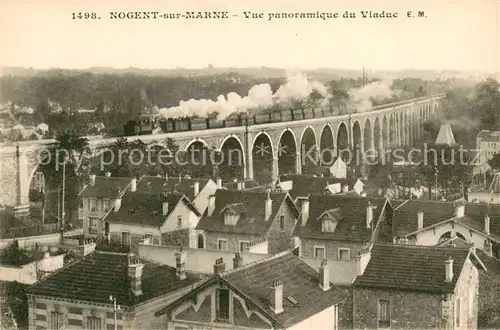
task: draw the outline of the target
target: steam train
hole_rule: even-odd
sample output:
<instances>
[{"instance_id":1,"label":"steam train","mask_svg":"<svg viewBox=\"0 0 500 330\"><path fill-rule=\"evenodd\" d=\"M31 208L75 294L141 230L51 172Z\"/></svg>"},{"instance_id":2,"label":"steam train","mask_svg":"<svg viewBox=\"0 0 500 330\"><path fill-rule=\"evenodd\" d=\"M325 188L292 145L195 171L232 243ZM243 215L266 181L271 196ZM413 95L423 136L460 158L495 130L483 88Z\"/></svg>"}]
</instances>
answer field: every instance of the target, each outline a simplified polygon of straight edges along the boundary
<instances>
[{"instance_id":1,"label":"steam train","mask_svg":"<svg viewBox=\"0 0 500 330\"><path fill-rule=\"evenodd\" d=\"M251 115L244 113L235 113L222 120L211 118L190 117L178 118L161 118L157 115L153 116L142 116L134 120L128 121L124 126L124 136L148 135L162 132L166 133L220 128L242 126L246 126L270 123L291 121L332 116L338 115L338 112L333 108L315 108L309 107L305 109L288 109ZM397 107L401 105L418 102L429 98L429 96L376 106L371 111ZM444 94L438 94L433 96L444 96Z\"/></svg>"},{"instance_id":2,"label":"steam train","mask_svg":"<svg viewBox=\"0 0 500 330\"><path fill-rule=\"evenodd\" d=\"M159 119L146 116L142 116L134 120L129 120L124 126L124 136L146 135L153 134L157 130L166 133L209 129L255 125L269 123L290 121L332 116L336 114L333 109L317 109L309 108L304 109L286 110L250 115L240 113L231 115L223 120L212 118L191 117L179 118L163 118Z\"/></svg>"}]
</instances>

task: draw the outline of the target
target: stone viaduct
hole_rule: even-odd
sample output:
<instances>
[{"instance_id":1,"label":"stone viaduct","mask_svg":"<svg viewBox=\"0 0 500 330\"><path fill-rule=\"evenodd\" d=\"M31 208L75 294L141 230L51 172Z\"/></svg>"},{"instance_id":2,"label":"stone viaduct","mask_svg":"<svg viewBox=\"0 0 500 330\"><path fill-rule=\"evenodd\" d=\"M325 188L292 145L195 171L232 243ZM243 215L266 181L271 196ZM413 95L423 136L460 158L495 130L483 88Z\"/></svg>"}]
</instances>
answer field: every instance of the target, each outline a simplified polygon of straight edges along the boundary
<instances>
[{"instance_id":1,"label":"stone viaduct","mask_svg":"<svg viewBox=\"0 0 500 330\"><path fill-rule=\"evenodd\" d=\"M151 135L144 135L128 138L129 140L138 139L151 146L163 146L167 138L173 138L182 150L188 150L193 144L204 145L210 149L223 150L229 144L238 146L242 153L243 177L250 179L254 178L254 166L259 165L256 159L256 151L269 152L269 159L272 155L271 169L273 178L278 177L280 169L279 158L285 144L288 151L295 154L295 172L301 173L304 152L312 148L320 154L326 149L340 150L358 148L363 151L372 150L379 152L401 146L410 146L417 139L423 137L423 123L436 112L444 98L444 94L431 96L377 107L368 111L345 115L252 125ZM42 153L53 144L54 140L21 141L13 145L0 145L0 204L14 206L18 211L29 207L29 191L30 183L40 163ZM93 151L100 150L113 144L117 138L112 138L88 136L90 146Z\"/></svg>"}]
</instances>

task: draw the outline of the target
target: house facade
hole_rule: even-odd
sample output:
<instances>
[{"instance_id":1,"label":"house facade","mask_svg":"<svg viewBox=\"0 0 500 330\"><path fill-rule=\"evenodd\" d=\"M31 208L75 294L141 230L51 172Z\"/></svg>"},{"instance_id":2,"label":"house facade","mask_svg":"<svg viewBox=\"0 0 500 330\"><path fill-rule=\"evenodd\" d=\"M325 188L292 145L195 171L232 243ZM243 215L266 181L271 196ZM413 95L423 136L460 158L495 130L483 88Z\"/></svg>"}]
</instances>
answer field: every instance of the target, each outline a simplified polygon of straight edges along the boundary
<instances>
[{"instance_id":1,"label":"house facade","mask_svg":"<svg viewBox=\"0 0 500 330\"><path fill-rule=\"evenodd\" d=\"M197 276L187 273L182 270L145 261L129 254L95 251L77 262L48 277L32 286L28 292L29 316L29 329L162 329L155 322L160 321L152 315L160 307L173 301L190 290L193 284L201 279ZM91 285L90 281L99 281L98 285Z\"/></svg>"},{"instance_id":2,"label":"house facade","mask_svg":"<svg viewBox=\"0 0 500 330\"><path fill-rule=\"evenodd\" d=\"M401 328L477 329L479 277L479 271L486 269L473 250L444 247L429 247L387 244L375 244L367 254L367 262L353 284L354 317L353 322L354 328L375 329L396 327Z\"/></svg>"},{"instance_id":3,"label":"house facade","mask_svg":"<svg viewBox=\"0 0 500 330\"><path fill-rule=\"evenodd\" d=\"M166 329L334 329L338 329L345 317L339 306L346 298L345 293L328 282L328 265L326 261L317 271L306 264L292 252L288 251L247 265L237 254L235 260L239 258L237 267L230 271L225 271L225 261L221 258L216 260L213 276L206 280L193 290L157 312L156 316L167 315Z\"/></svg>"},{"instance_id":4,"label":"house facade","mask_svg":"<svg viewBox=\"0 0 500 330\"><path fill-rule=\"evenodd\" d=\"M350 284L358 272L358 265L357 256L365 249L367 242L378 241L392 241L391 233L384 231L385 222L390 223L392 215L392 209L390 203L384 199L370 199L359 197L351 197L331 195L319 195L313 194L308 199L303 201L301 209L301 217L293 233L298 238L299 244L300 257L313 266L317 266L325 257L333 270L330 274L330 280L336 284Z\"/></svg>"},{"instance_id":5,"label":"house facade","mask_svg":"<svg viewBox=\"0 0 500 330\"><path fill-rule=\"evenodd\" d=\"M199 243L198 248L236 252L246 251L253 243L264 240L269 242L269 254L285 250L290 247L290 238L296 223L299 214L290 196L285 193L267 192L237 191L219 190L209 198L209 205L206 213L201 219L196 229L204 232L199 234Z\"/></svg>"},{"instance_id":6,"label":"house facade","mask_svg":"<svg viewBox=\"0 0 500 330\"><path fill-rule=\"evenodd\" d=\"M170 234L176 237L185 246L192 247L196 245L197 234L195 229L201 216L197 209L185 195L178 193L159 194L159 195L128 192L123 199L118 199L119 203L111 210L107 214L104 219L111 240L131 247L133 251L136 251L140 242L145 242L156 245L160 244L165 245Z\"/></svg>"},{"instance_id":7,"label":"house facade","mask_svg":"<svg viewBox=\"0 0 500 330\"><path fill-rule=\"evenodd\" d=\"M83 221L83 229L85 234L100 235L105 234L105 229L103 219L106 214L114 207L128 190L135 191L137 186L137 179L111 177L108 172L104 177L93 175L90 176L88 184L79 192L79 211L78 213L79 219Z\"/></svg>"}]
</instances>

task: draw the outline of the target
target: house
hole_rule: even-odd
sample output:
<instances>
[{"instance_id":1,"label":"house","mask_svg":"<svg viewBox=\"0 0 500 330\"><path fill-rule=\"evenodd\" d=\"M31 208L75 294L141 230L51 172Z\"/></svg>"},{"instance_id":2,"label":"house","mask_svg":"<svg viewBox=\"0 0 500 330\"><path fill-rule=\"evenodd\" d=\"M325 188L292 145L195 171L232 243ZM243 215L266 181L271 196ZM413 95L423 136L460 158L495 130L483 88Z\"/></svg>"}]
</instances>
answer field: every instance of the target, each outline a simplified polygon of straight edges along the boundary
<instances>
[{"instance_id":1,"label":"house","mask_svg":"<svg viewBox=\"0 0 500 330\"><path fill-rule=\"evenodd\" d=\"M197 235L195 229L201 215L191 202L185 195L178 193L143 194L139 191L126 193L122 198L118 198L115 207L107 213L104 218L105 226L109 229L108 233L112 241L117 241L123 244L131 247L135 252L139 243L143 241L156 245L165 244L167 233L176 232L176 236L183 245L191 247L196 245Z\"/></svg>"},{"instance_id":2,"label":"house","mask_svg":"<svg viewBox=\"0 0 500 330\"><path fill-rule=\"evenodd\" d=\"M438 328L447 329L476 329L478 321L478 305L479 271L487 269L472 249L464 249L445 247L419 246L386 244L374 244L371 249L361 256L360 275L353 281L353 328L358 329L403 328L411 329L415 328L428 329Z\"/></svg>"},{"instance_id":3,"label":"house","mask_svg":"<svg viewBox=\"0 0 500 330\"><path fill-rule=\"evenodd\" d=\"M192 286L201 279L195 274L185 272L181 266L175 268L146 261L128 253L95 251L28 288L29 313L29 329L54 329L67 328L100 329L146 329L159 328L154 322L159 319L153 317L153 313L161 307L173 301L191 290Z\"/></svg>"},{"instance_id":4,"label":"house","mask_svg":"<svg viewBox=\"0 0 500 330\"><path fill-rule=\"evenodd\" d=\"M322 177L331 177L339 179L347 179L347 166L343 160L338 156L332 165L317 165L313 164L309 165L303 165L303 174L316 175Z\"/></svg>"},{"instance_id":5,"label":"house","mask_svg":"<svg viewBox=\"0 0 500 330\"><path fill-rule=\"evenodd\" d=\"M391 227L392 213L392 207L387 199L370 199L359 197L349 197L340 195L322 195L314 194L303 202L301 209L301 217L293 232L293 236L298 237L300 257L309 264L315 267L324 259L328 260L332 270L330 280L336 284L349 284L357 274L357 257L361 251L365 249L366 243L373 241L393 242L390 231L386 230L384 224Z\"/></svg>"},{"instance_id":6,"label":"house","mask_svg":"<svg viewBox=\"0 0 500 330\"><path fill-rule=\"evenodd\" d=\"M155 176L144 176L140 178L136 190L142 194L153 194L177 192L184 194L193 204L202 215L205 211L208 204L208 197L213 194L218 188L222 187L222 181L218 178L216 183L210 179L197 179L167 176L163 177Z\"/></svg>"},{"instance_id":7,"label":"house","mask_svg":"<svg viewBox=\"0 0 500 330\"><path fill-rule=\"evenodd\" d=\"M468 199L474 202L485 203L500 204L500 172L494 174L493 179L490 185L486 191L472 191L468 193Z\"/></svg>"},{"instance_id":8,"label":"house","mask_svg":"<svg viewBox=\"0 0 500 330\"><path fill-rule=\"evenodd\" d=\"M279 193L268 191L263 193L247 191L230 191L221 189L209 198L209 205L205 214L200 220L196 228L203 231L200 237L199 248L237 252L244 251L253 243L257 241L270 243L264 253L273 253L290 245L290 237L299 215L298 211L289 195L285 193Z\"/></svg>"},{"instance_id":9,"label":"house","mask_svg":"<svg viewBox=\"0 0 500 330\"><path fill-rule=\"evenodd\" d=\"M483 130L478 133L476 140L476 150L479 151L479 158L474 169L474 173L480 173L484 174L488 170L490 169L488 162L495 154L499 152L500 148L500 131L495 131Z\"/></svg>"},{"instance_id":10,"label":"house","mask_svg":"<svg viewBox=\"0 0 500 330\"><path fill-rule=\"evenodd\" d=\"M106 230L104 226L103 218L113 207L119 203L119 199L129 190L134 191L137 189L137 180L117 177L111 177L109 172L103 177L94 175L90 175L89 182L79 193L79 219L83 221L83 229L85 234L104 234Z\"/></svg>"},{"instance_id":11,"label":"house","mask_svg":"<svg viewBox=\"0 0 500 330\"><path fill-rule=\"evenodd\" d=\"M467 248L471 247L486 267L486 271L480 271L479 276L478 312L478 327L481 328L496 329L500 328L500 259L497 258L479 249L475 249L474 245L469 243L458 237L453 237L439 244L438 246L443 246L463 248Z\"/></svg>"},{"instance_id":12,"label":"house","mask_svg":"<svg viewBox=\"0 0 500 330\"><path fill-rule=\"evenodd\" d=\"M333 286L328 280L328 265L326 261L317 271L306 264L291 251L285 251L274 256L246 265L238 254L233 261L238 267L226 272L223 258L218 259L214 266L214 274L191 291L154 314L159 317L167 315L167 329L291 329L338 329L345 317L340 307L346 297L343 291Z\"/></svg>"},{"instance_id":13,"label":"house","mask_svg":"<svg viewBox=\"0 0 500 330\"><path fill-rule=\"evenodd\" d=\"M500 257L500 205L494 205L470 203L462 201L449 202L435 201L407 200L405 201L390 201L395 205L394 212L393 230L394 242L408 240L409 244L434 246L450 238L457 236L469 243L473 243L476 248L491 252L495 257Z\"/></svg>"},{"instance_id":14,"label":"house","mask_svg":"<svg viewBox=\"0 0 500 330\"><path fill-rule=\"evenodd\" d=\"M334 194L351 194L362 195L364 184L360 179L340 179L332 177L321 177L299 174L282 175L276 184L276 190L288 192L297 204L298 205L311 194L321 194L325 193Z\"/></svg>"}]
</instances>

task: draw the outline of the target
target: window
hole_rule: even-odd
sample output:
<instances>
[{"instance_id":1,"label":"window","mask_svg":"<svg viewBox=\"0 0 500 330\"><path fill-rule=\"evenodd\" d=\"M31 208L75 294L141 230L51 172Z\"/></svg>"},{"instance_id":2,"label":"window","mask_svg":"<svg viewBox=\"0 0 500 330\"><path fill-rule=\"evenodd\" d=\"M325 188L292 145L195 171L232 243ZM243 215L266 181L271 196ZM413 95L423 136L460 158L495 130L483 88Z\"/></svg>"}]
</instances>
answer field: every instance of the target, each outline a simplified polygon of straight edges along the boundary
<instances>
[{"instance_id":1,"label":"window","mask_svg":"<svg viewBox=\"0 0 500 330\"><path fill-rule=\"evenodd\" d=\"M350 260L350 249L344 248L339 248L338 251L338 259L341 260Z\"/></svg>"},{"instance_id":2,"label":"window","mask_svg":"<svg viewBox=\"0 0 500 330\"><path fill-rule=\"evenodd\" d=\"M143 238L144 240L144 244L152 244L152 235L150 234L145 234Z\"/></svg>"},{"instance_id":3,"label":"window","mask_svg":"<svg viewBox=\"0 0 500 330\"><path fill-rule=\"evenodd\" d=\"M70 307L68 309L68 313L75 314L82 314L83 312L82 308L78 308Z\"/></svg>"},{"instance_id":4,"label":"window","mask_svg":"<svg viewBox=\"0 0 500 330\"><path fill-rule=\"evenodd\" d=\"M36 303L35 308L38 309L46 309L47 307L45 303Z\"/></svg>"},{"instance_id":5,"label":"window","mask_svg":"<svg viewBox=\"0 0 500 330\"><path fill-rule=\"evenodd\" d=\"M36 320L45 321L47 320L46 315L44 315L36 314Z\"/></svg>"},{"instance_id":6,"label":"window","mask_svg":"<svg viewBox=\"0 0 500 330\"><path fill-rule=\"evenodd\" d=\"M205 242L204 236L202 234L198 234L198 238L197 245L198 249L204 249L205 247L204 240Z\"/></svg>"},{"instance_id":7,"label":"window","mask_svg":"<svg viewBox=\"0 0 500 330\"><path fill-rule=\"evenodd\" d=\"M381 328L389 328L390 326L390 301L388 300L384 300L380 299L379 301L378 299L378 327Z\"/></svg>"},{"instance_id":8,"label":"window","mask_svg":"<svg viewBox=\"0 0 500 330\"><path fill-rule=\"evenodd\" d=\"M97 202L95 198L91 198L90 201L90 211L96 211L96 206Z\"/></svg>"},{"instance_id":9,"label":"window","mask_svg":"<svg viewBox=\"0 0 500 330\"><path fill-rule=\"evenodd\" d=\"M322 232L334 232L334 231L336 227L336 223L334 220L330 219L323 219L322 222Z\"/></svg>"},{"instance_id":10,"label":"window","mask_svg":"<svg viewBox=\"0 0 500 330\"><path fill-rule=\"evenodd\" d=\"M130 239L131 241L131 237L129 232L122 232L122 245L126 245L129 246L131 244Z\"/></svg>"},{"instance_id":11,"label":"window","mask_svg":"<svg viewBox=\"0 0 500 330\"><path fill-rule=\"evenodd\" d=\"M97 201L97 211L102 211L103 209L103 200L102 198L98 198Z\"/></svg>"},{"instance_id":12,"label":"window","mask_svg":"<svg viewBox=\"0 0 500 330\"><path fill-rule=\"evenodd\" d=\"M87 317L87 326L86 328L90 330L100 330L101 328L101 319L96 317Z\"/></svg>"},{"instance_id":13,"label":"window","mask_svg":"<svg viewBox=\"0 0 500 330\"><path fill-rule=\"evenodd\" d=\"M326 254L325 252L325 248L323 247L314 247L314 257L317 258L325 258Z\"/></svg>"},{"instance_id":14,"label":"window","mask_svg":"<svg viewBox=\"0 0 500 330\"><path fill-rule=\"evenodd\" d=\"M58 312L51 312L50 317L50 324L49 328L52 329L61 329L63 326L63 314Z\"/></svg>"},{"instance_id":15,"label":"window","mask_svg":"<svg viewBox=\"0 0 500 330\"><path fill-rule=\"evenodd\" d=\"M245 241L240 241L240 252L242 252L247 251L247 250L249 247L249 242Z\"/></svg>"},{"instance_id":16,"label":"window","mask_svg":"<svg viewBox=\"0 0 500 330\"><path fill-rule=\"evenodd\" d=\"M283 230L285 229L285 217L284 215L280 215L279 221L280 229Z\"/></svg>"},{"instance_id":17,"label":"window","mask_svg":"<svg viewBox=\"0 0 500 330\"><path fill-rule=\"evenodd\" d=\"M455 308L455 315L456 317L455 324L456 322L455 327L458 328L461 326L461 300L459 297L456 301Z\"/></svg>"},{"instance_id":18,"label":"window","mask_svg":"<svg viewBox=\"0 0 500 330\"><path fill-rule=\"evenodd\" d=\"M225 251L228 249L227 242L227 240L225 239L218 239L218 250Z\"/></svg>"},{"instance_id":19,"label":"window","mask_svg":"<svg viewBox=\"0 0 500 330\"><path fill-rule=\"evenodd\" d=\"M178 216L177 217L177 229L183 228L182 227L182 216L180 215Z\"/></svg>"},{"instance_id":20,"label":"window","mask_svg":"<svg viewBox=\"0 0 500 330\"><path fill-rule=\"evenodd\" d=\"M229 319L229 290L225 289L217 289L216 300L216 315L217 321L223 321L227 322Z\"/></svg>"},{"instance_id":21,"label":"window","mask_svg":"<svg viewBox=\"0 0 500 330\"><path fill-rule=\"evenodd\" d=\"M160 240L158 236L153 236L153 245L161 245L159 244Z\"/></svg>"},{"instance_id":22,"label":"window","mask_svg":"<svg viewBox=\"0 0 500 330\"><path fill-rule=\"evenodd\" d=\"M82 325L83 327L83 323L82 320L72 319L68 319L68 325L77 326L81 327Z\"/></svg>"}]
</instances>

